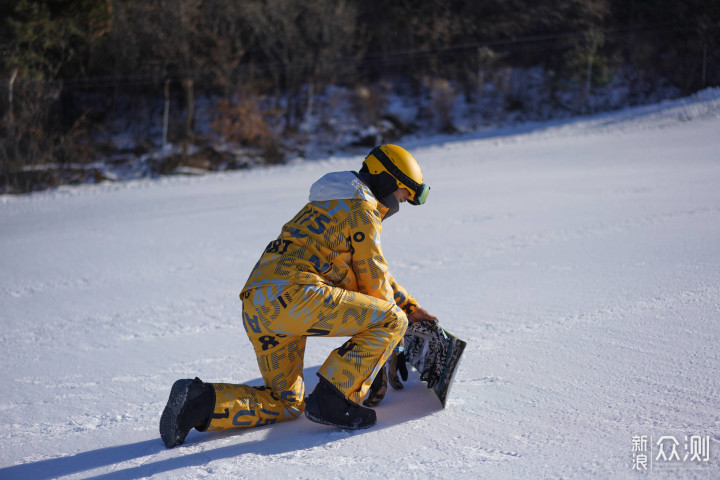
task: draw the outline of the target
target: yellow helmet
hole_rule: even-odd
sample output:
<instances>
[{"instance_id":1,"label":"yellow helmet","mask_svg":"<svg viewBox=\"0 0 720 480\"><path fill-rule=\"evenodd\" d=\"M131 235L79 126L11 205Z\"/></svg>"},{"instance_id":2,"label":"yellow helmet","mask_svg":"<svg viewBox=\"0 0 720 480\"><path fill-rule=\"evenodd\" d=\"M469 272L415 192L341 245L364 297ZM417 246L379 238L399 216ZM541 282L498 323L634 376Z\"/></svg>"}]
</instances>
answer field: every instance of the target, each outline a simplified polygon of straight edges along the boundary
<instances>
[{"instance_id":1,"label":"yellow helmet","mask_svg":"<svg viewBox=\"0 0 720 480\"><path fill-rule=\"evenodd\" d=\"M421 170L417 162L411 154L403 148L396 145L387 144L374 148L366 158L363 163L363 169L367 169L371 175L377 175L386 172L394 178L398 188L405 188L411 193L407 201L413 205L421 205L426 201L430 188L424 183Z\"/></svg>"}]
</instances>

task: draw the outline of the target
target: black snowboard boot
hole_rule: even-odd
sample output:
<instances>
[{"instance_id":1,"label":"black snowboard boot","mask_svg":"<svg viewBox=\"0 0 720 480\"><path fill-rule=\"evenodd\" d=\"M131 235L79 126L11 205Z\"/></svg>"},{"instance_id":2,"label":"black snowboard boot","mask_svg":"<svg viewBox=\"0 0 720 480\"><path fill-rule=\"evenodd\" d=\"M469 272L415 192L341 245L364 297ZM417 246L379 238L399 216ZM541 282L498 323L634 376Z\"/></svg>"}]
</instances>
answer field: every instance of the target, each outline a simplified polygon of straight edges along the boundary
<instances>
[{"instance_id":1,"label":"black snowboard boot","mask_svg":"<svg viewBox=\"0 0 720 480\"><path fill-rule=\"evenodd\" d=\"M160 432L162 440L168 448L172 448L183 443L190 430L194 427L203 432L209 426L210 418L215 406L215 391L211 384L203 383L198 377L193 380L188 379L178 380L173 384L169 398L160 420Z\"/></svg>"},{"instance_id":2,"label":"black snowboard boot","mask_svg":"<svg viewBox=\"0 0 720 480\"><path fill-rule=\"evenodd\" d=\"M333 385L320 375L320 381L314 390L306 400L305 415L308 419L314 422L351 430L368 428L376 423L376 415L374 410L359 405L349 400Z\"/></svg>"}]
</instances>

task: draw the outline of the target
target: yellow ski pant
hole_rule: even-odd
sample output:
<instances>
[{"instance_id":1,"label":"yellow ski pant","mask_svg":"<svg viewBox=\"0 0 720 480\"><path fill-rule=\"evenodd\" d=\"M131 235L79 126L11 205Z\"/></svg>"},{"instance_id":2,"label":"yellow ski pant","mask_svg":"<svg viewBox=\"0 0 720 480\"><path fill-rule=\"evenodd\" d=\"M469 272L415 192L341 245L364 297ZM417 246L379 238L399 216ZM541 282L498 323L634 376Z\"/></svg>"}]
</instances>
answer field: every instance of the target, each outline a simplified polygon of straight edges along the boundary
<instances>
[{"instance_id":1,"label":"yellow ski pant","mask_svg":"<svg viewBox=\"0 0 720 480\"><path fill-rule=\"evenodd\" d=\"M363 294L325 285L286 285L279 283L247 291L243 296L243 320L246 331L256 353L258 363L265 385L261 387L230 384L213 384L216 394L216 403L208 430L221 430L270 424L298 417L304 410L303 359L307 336L351 337L343 345L333 351L321 367L318 374L328 380L352 401L359 404L365 396L375 376L404 334L407 326L407 316L396 304Z\"/></svg>"}]
</instances>

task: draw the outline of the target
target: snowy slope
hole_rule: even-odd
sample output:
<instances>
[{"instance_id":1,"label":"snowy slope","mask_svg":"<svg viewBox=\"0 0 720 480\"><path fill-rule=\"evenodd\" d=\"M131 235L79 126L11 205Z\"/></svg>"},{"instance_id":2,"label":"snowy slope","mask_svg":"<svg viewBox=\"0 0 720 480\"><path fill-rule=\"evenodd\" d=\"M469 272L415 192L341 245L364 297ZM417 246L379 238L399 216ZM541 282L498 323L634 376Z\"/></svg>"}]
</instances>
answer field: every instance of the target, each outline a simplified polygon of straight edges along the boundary
<instances>
[{"instance_id":1,"label":"snowy slope","mask_svg":"<svg viewBox=\"0 0 720 480\"><path fill-rule=\"evenodd\" d=\"M487 132L462 139L419 139L402 144L415 154L433 191L425 207L406 206L384 226L383 247L395 276L451 331L469 342L445 411L413 374L405 390L390 393L378 410L378 426L354 434L314 424L305 419L243 432L190 434L184 446L167 451L158 437L157 425L173 380L197 376L206 381L259 382L257 366L240 320L239 290L263 248L304 203L309 185L326 171L358 169L361 157L341 158L218 175L68 188L20 197L0 197L0 479L89 478L633 478L633 437L647 436L648 478L720 478L720 90L709 90L689 99L563 123L527 125L513 131ZM709 439L709 461L657 461L659 438L674 436L680 456L690 451L685 436ZM324 356L344 339L309 340L305 374L311 389Z\"/></svg>"}]
</instances>

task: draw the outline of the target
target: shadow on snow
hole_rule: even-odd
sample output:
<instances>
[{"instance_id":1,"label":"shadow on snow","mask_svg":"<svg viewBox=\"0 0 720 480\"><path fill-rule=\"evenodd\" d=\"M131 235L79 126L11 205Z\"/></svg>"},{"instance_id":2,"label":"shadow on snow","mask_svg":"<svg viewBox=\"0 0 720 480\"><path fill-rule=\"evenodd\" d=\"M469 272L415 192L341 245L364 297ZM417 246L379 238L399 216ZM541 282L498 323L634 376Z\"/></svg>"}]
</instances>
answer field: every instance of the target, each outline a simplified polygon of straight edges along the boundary
<instances>
[{"instance_id":1,"label":"shadow on snow","mask_svg":"<svg viewBox=\"0 0 720 480\"><path fill-rule=\"evenodd\" d=\"M183 445L170 450L166 448L159 437L140 442L88 451L68 456L18 465L0 469L0 479L48 479L108 467L114 471L107 473L98 472L96 479L120 479L144 477L179 469L207 464L213 461L235 457L245 454L274 455L309 449L354 436L391 427L429 415L442 409L440 402L419 378L417 373L412 371L402 391L396 392L389 388L388 394L381 405L376 408L378 420L376 425L367 430L345 431L313 423L304 418L256 428L203 433L191 431ZM259 429L267 430L267 435L260 440L239 442L214 449L210 443L214 440L240 438L243 433ZM315 374L319 367L304 370L307 392L311 391L317 382ZM262 384L262 380L256 380L248 384ZM192 453L184 454L184 449L193 449ZM133 465L123 466L124 462L132 462Z\"/></svg>"}]
</instances>

